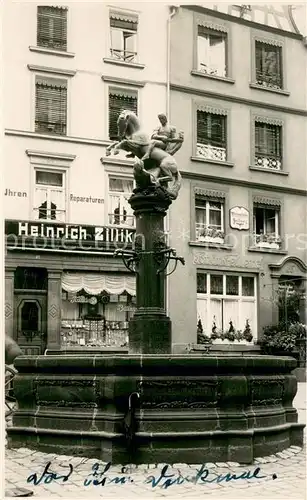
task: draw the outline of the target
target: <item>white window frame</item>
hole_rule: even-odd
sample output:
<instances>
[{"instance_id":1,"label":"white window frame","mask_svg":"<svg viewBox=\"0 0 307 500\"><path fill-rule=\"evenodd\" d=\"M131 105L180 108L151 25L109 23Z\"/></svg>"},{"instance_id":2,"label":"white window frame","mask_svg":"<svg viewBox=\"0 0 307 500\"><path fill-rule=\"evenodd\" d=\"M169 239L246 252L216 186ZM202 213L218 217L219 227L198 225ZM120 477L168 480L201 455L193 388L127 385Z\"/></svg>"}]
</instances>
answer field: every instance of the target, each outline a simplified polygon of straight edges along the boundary
<instances>
[{"instance_id":1,"label":"white window frame","mask_svg":"<svg viewBox=\"0 0 307 500\"><path fill-rule=\"evenodd\" d=\"M227 78L228 74L227 67L227 39L228 35L227 32L203 26L199 24L197 26L197 50L196 48L197 54L197 71L198 71L205 74L204 75L212 76L222 78ZM225 66L224 70L224 74L216 74L208 72L205 71L201 69L201 62L199 46L199 38L205 38L198 32L200 27L204 28L208 35L208 40L210 40L210 35L214 35L215 34L219 35L223 37L224 43ZM208 52L209 54L210 48L210 44L209 47Z\"/></svg>"},{"instance_id":2,"label":"white window frame","mask_svg":"<svg viewBox=\"0 0 307 500\"><path fill-rule=\"evenodd\" d=\"M256 246L263 248L269 248L280 249L280 233L279 229L280 219L280 212L278 208L273 206L271 207L263 207L254 205L253 210L253 228L254 242ZM256 220L255 209L259 208L263 210L263 237L268 235L273 234L267 231L267 223L266 214L267 210L275 210L275 229L274 234L275 236L273 241L266 241L262 240L261 235L256 234Z\"/></svg>"},{"instance_id":3,"label":"white window frame","mask_svg":"<svg viewBox=\"0 0 307 500\"><path fill-rule=\"evenodd\" d=\"M124 197L125 193L114 191L110 191L110 179L112 178L117 179L121 179L127 181L133 181L133 190L135 186L134 183L134 178L130 175L131 176L125 175L120 175L115 172L108 172L107 179L107 193L106 200L107 198L106 209L106 214L105 214L108 227L109 226L127 228L135 229L135 218L133 218L133 225L125 224L115 224L110 223L109 217L112 215L110 211L110 197L113 193L114 196L120 196L120 198ZM133 212L132 214L127 214L127 218L133 216ZM120 219L123 214L119 214ZM132 196L132 191L131 194Z\"/></svg>"},{"instance_id":4,"label":"white window frame","mask_svg":"<svg viewBox=\"0 0 307 500\"><path fill-rule=\"evenodd\" d=\"M242 302L254 302L254 325L251 325L253 341L257 340L258 334L258 318L257 314L258 310L257 283L257 276L250 273L242 274L234 272L230 272L224 273L211 270L209 271L198 269L197 274L206 274L206 293L201 293L197 292L197 313L198 315L197 322L200 318L203 326L204 334L211 336L213 321L213 316L211 319L211 299L218 300L238 300L238 311L239 321L241 321L242 307ZM238 290L238 295L226 295L226 276L238 276L239 281ZM210 290L211 282L211 275L219 275L223 276L223 294L211 294ZM248 296L242 295L242 277L252 277L254 280L254 296ZM202 301L206 301L207 319L207 323L203 321L199 312L199 305ZM245 323L238 325L234 324L235 329L244 331ZM224 325L224 332L228 330L228 325ZM251 318L244 318L244 320L249 319Z\"/></svg>"},{"instance_id":5,"label":"white window frame","mask_svg":"<svg viewBox=\"0 0 307 500\"><path fill-rule=\"evenodd\" d=\"M60 223L65 223L67 218L67 186L66 171L62 169L58 169L41 167L36 167L32 170L34 170L34 181L33 185L34 187L32 207L32 211L34 220L41 221ZM62 212L63 214L63 220L57 218L52 220L50 216L45 219L38 219L38 211L39 207L35 207L34 204L35 195L37 187L40 185L36 183L36 176L37 172L55 173L62 174L62 178L63 182L62 187L53 186L49 185L41 185L42 186L46 186L47 189L62 192L63 196L63 204L64 208ZM49 212L50 214L50 209L47 209L47 216ZM57 216L57 210L56 213Z\"/></svg>"},{"instance_id":6,"label":"white window frame","mask_svg":"<svg viewBox=\"0 0 307 500\"><path fill-rule=\"evenodd\" d=\"M208 199L204 200L206 203L206 207L200 206L197 205L197 202L200 197L195 196L195 227L196 241L212 242L219 243L224 243L225 234L224 232L224 201L216 201L212 199ZM204 229L210 230L210 228L214 229L213 224L210 224L210 210L210 203L217 203L221 206L220 210L221 216L221 229L217 230L224 233L224 237L222 238L216 236L212 236L208 235L206 236L196 237L198 232L196 218L196 210L206 210L206 225ZM218 209L212 209L216 211Z\"/></svg>"},{"instance_id":7,"label":"white window frame","mask_svg":"<svg viewBox=\"0 0 307 500\"><path fill-rule=\"evenodd\" d=\"M108 20L108 30L109 34L108 38L107 57L115 61L130 64L138 63L139 57L139 13L135 11L127 11L129 10L122 11L118 11L116 8L116 12L118 12L119 16L122 15L123 17L128 16L132 16L137 18L137 30L135 31L127 29L127 30L119 28L115 28L111 27L111 22L112 13L114 13L114 9L111 8L109 11ZM112 29L124 32L124 31L128 32L135 33L135 43L134 41L135 49L135 56L133 60L129 61L118 59L111 53L112 48Z\"/></svg>"}]
</instances>

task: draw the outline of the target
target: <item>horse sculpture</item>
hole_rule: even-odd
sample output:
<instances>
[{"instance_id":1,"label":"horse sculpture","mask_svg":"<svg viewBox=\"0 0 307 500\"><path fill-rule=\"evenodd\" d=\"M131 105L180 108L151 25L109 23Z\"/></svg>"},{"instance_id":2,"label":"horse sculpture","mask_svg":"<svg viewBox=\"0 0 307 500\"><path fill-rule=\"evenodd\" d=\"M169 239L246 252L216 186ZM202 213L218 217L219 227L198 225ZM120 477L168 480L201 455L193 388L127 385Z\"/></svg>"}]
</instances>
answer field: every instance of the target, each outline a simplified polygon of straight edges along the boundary
<instances>
[{"instance_id":1,"label":"horse sculpture","mask_svg":"<svg viewBox=\"0 0 307 500\"><path fill-rule=\"evenodd\" d=\"M129 110L125 110L120 113L117 122L120 141L111 144L106 151L106 155L111 154L111 149L115 155L121 150L129 152L129 157L135 157L134 172L134 176L138 190L143 191L150 188L159 187L163 189L170 199L174 200L177 198L181 185L181 176L178 170L176 161L169 153L158 147L152 147L152 142L148 134L142 131L139 120L135 113Z\"/></svg>"}]
</instances>

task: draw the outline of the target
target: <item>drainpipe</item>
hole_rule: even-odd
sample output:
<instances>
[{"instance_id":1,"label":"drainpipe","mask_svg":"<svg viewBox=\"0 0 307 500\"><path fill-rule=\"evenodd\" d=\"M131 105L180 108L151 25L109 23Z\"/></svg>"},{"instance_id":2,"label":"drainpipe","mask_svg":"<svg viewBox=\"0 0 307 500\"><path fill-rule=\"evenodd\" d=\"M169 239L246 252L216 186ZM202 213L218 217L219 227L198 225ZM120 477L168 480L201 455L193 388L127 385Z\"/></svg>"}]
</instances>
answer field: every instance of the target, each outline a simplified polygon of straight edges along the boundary
<instances>
[{"instance_id":1,"label":"drainpipe","mask_svg":"<svg viewBox=\"0 0 307 500\"><path fill-rule=\"evenodd\" d=\"M169 121L170 115L170 59L171 37L171 21L174 16L178 11L180 7L171 6L167 21L167 72L166 76L167 80L166 85L166 115ZM169 245L170 241L169 228L170 230L170 213L168 210L166 218L166 231L167 235L166 240L166 244ZM166 313L169 314L169 292L168 279L166 279L165 291L166 301Z\"/></svg>"},{"instance_id":2,"label":"drainpipe","mask_svg":"<svg viewBox=\"0 0 307 500\"><path fill-rule=\"evenodd\" d=\"M179 7L175 6L171 6L170 11L167 22L167 82L166 103L166 114L169 119L170 111L170 57L171 35L171 21L174 16L178 11Z\"/></svg>"}]
</instances>

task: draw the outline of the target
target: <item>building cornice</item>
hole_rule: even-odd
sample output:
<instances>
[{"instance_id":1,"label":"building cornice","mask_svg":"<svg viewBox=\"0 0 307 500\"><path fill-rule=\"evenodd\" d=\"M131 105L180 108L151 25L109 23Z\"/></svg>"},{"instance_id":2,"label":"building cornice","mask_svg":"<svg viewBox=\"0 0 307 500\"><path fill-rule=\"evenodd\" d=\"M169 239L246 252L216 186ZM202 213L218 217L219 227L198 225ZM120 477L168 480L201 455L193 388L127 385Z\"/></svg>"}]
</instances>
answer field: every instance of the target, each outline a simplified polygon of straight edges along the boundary
<instances>
[{"instance_id":1,"label":"building cornice","mask_svg":"<svg viewBox=\"0 0 307 500\"><path fill-rule=\"evenodd\" d=\"M222 185L226 184L231 185L250 188L251 189L259 189L271 192L276 192L290 194L294 195L307 196L307 190L295 188L284 186L270 185L262 183L258 183L253 181L249 181L241 179L237 179L224 177L220 177L215 175L194 173L193 172L181 171L182 177L187 179L199 181L210 181Z\"/></svg>"},{"instance_id":2,"label":"building cornice","mask_svg":"<svg viewBox=\"0 0 307 500\"><path fill-rule=\"evenodd\" d=\"M131 80L129 79L111 76L106 75L102 75L102 80L108 83L123 85L126 87L129 86L139 87L141 88L145 86L146 82L142 81Z\"/></svg>"},{"instance_id":3,"label":"building cornice","mask_svg":"<svg viewBox=\"0 0 307 500\"><path fill-rule=\"evenodd\" d=\"M102 147L107 147L113 142L109 140L102 140L86 138L78 137L63 136L47 134L40 134L35 132L11 129L5 129L5 135L10 136L15 136L32 138L44 140L48 140L62 142L90 145Z\"/></svg>"},{"instance_id":4,"label":"building cornice","mask_svg":"<svg viewBox=\"0 0 307 500\"><path fill-rule=\"evenodd\" d=\"M271 109L275 111L298 115L303 116L307 116L307 110L303 109L293 108L283 106L270 103L265 103L261 101L257 101L249 99L226 94L224 93L219 93L211 91L198 89L197 88L180 85L171 83L170 88L174 91L180 92L196 96L207 97L215 99L220 99L223 101L233 102L259 108L267 109Z\"/></svg>"},{"instance_id":5,"label":"building cornice","mask_svg":"<svg viewBox=\"0 0 307 500\"><path fill-rule=\"evenodd\" d=\"M134 160L129 160L124 158L118 157L113 157L105 156L107 157L102 157L100 160L103 165L107 165L125 167L132 168L134 165Z\"/></svg>"},{"instance_id":6,"label":"building cornice","mask_svg":"<svg viewBox=\"0 0 307 500\"><path fill-rule=\"evenodd\" d=\"M76 157L76 155L59 153L52 153L27 149L26 154L31 158L42 158L46 159L59 160L69 162L73 161Z\"/></svg>"},{"instance_id":7,"label":"building cornice","mask_svg":"<svg viewBox=\"0 0 307 500\"><path fill-rule=\"evenodd\" d=\"M217 18L227 20L231 22L247 26L253 28L272 33L286 37L293 38L299 40L303 40L303 35L298 33L291 32L270 26L252 21L242 18L237 17L215 10L209 9L204 7L192 5L180 5L181 8L204 14Z\"/></svg>"},{"instance_id":8,"label":"building cornice","mask_svg":"<svg viewBox=\"0 0 307 500\"><path fill-rule=\"evenodd\" d=\"M39 73L45 73L57 75L57 76L72 77L76 74L76 70L69 70L56 68L50 67L41 66L29 64L27 66L30 71L33 71Z\"/></svg>"},{"instance_id":9,"label":"building cornice","mask_svg":"<svg viewBox=\"0 0 307 500\"><path fill-rule=\"evenodd\" d=\"M53 49L43 47L33 46L29 46L29 49L30 51L44 54L53 55L61 57L71 58L75 57L75 53L71 52L64 51Z\"/></svg>"}]
</instances>

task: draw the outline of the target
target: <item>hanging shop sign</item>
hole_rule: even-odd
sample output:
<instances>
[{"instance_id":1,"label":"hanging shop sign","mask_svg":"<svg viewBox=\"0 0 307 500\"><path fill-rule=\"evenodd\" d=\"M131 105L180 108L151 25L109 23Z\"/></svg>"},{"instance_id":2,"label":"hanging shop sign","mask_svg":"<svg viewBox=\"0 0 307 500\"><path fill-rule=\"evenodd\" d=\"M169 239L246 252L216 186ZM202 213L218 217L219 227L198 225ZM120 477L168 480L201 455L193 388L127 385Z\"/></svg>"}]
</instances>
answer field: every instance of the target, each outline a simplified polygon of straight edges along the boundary
<instances>
[{"instance_id":1,"label":"hanging shop sign","mask_svg":"<svg viewBox=\"0 0 307 500\"><path fill-rule=\"evenodd\" d=\"M6 243L8 248L26 248L30 246L39 249L45 249L75 251L115 250L117 248L127 248L132 247L135 235L135 229L131 228L69 224L64 224L41 222L35 222L12 220L6 220L5 225Z\"/></svg>"},{"instance_id":2,"label":"hanging shop sign","mask_svg":"<svg viewBox=\"0 0 307 500\"><path fill-rule=\"evenodd\" d=\"M237 206L230 209L230 227L234 229L243 230L249 230L249 211L243 207L239 206Z\"/></svg>"}]
</instances>

